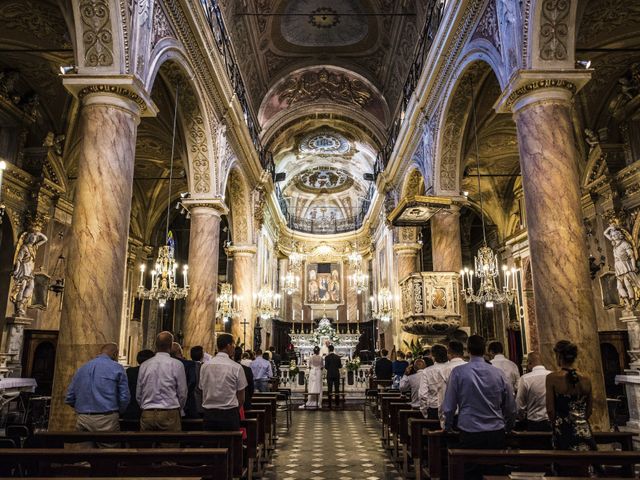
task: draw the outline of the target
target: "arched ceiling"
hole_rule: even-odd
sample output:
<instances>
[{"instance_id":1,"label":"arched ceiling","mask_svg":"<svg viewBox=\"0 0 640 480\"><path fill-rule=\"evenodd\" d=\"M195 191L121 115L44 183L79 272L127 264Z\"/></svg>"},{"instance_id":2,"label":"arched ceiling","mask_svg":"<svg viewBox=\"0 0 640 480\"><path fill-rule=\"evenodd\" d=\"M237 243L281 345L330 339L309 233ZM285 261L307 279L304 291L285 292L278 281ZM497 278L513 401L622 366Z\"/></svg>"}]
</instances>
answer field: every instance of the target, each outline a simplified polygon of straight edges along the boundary
<instances>
[{"instance_id":1,"label":"arched ceiling","mask_svg":"<svg viewBox=\"0 0 640 480\"><path fill-rule=\"evenodd\" d=\"M371 174L376 156L398 104L424 20L424 2L397 0L343 0L339 2L323 0L228 0L220 2L250 98L250 102L262 130L263 143L273 155L280 181L279 186L290 214L303 219L346 219L357 215L372 182L364 179L365 174Z\"/></svg>"}]
</instances>

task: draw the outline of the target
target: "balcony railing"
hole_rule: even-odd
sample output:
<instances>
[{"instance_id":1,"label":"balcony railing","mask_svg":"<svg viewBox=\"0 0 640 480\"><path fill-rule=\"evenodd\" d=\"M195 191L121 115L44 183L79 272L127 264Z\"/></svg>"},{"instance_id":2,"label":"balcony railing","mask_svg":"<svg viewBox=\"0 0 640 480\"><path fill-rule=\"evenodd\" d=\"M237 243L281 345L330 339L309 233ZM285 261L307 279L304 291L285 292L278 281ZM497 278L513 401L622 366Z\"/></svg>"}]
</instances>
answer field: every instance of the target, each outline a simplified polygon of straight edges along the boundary
<instances>
[{"instance_id":1,"label":"balcony railing","mask_svg":"<svg viewBox=\"0 0 640 480\"><path fill-rule=\"evenodd\" d=\"M393 122L389 128L388 132L387 141L382 150L378 153L374 167L374 175L377 177L387 166L393 152L400 130L404 117L425 65L428 54L432 46L437 32L441 24L444 12L447 4L451 0L429 0L428 4L426 8L427 12L426 18L415 52L414 60L409 70L403 89L401 103L398 109Z\"/></svg>"}]
</instances>

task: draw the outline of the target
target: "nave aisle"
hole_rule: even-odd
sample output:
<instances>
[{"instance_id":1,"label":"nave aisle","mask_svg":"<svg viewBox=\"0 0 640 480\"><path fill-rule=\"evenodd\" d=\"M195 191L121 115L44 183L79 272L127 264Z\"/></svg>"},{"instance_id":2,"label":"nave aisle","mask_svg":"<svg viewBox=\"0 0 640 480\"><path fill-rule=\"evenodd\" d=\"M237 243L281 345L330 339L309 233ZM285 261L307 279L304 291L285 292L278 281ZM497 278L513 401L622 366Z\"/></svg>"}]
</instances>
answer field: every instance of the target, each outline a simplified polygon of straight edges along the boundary
<instances>
[{"instance_id":1,"label":"nave aisle","mask_svg":"<svg viewBox=\"0 0 640 480\"><path fill-rule=\"evenodd\" d=\"M279 433L278 448L274 455L273 463L268 466L264 478L271 480L402 480L401 474L388 459L379 439L380 429L378 420L368 418L364 425L362 411L295 411L293 415L293 426L288 432L282 427Z\"/></svg>"}]
</instances>

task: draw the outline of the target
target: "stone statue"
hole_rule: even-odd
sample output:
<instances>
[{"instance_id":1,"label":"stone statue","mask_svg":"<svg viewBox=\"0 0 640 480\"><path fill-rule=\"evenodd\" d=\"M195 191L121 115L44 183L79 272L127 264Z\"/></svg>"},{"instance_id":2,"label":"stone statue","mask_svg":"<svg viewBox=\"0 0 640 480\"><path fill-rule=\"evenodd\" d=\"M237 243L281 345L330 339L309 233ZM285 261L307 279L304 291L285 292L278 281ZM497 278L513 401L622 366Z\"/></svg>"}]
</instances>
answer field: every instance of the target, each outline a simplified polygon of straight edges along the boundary
<instances>
[{"instance_id":1,"label":"stone statue","mask_svg":"<svg viewBox=\"0 0 640 480\"><path fill-rule=\"evenodd\" d=\"M23 317L26 313L26 308L32 296L34 285L34 275L36 254L39 247L48 241L47 237L37 229L31 232L24 232L19 239L14 259L14 265L12 276L14 283L11 295L11 301L14 305L15 313L15 317Z\"/></svg>"},{"instance_id":2,"label":"stone statue","mask_svg":"<svg viewBox=\"0 0 640 480\"><path fill-rule=\"evenodd\" d=\"M636 255L630 242L625 235L624 231L612 223L604 232L604 236L611 242L613 249L615 265L615 273L617 280L617 287L618 293L624 304L628 309L632 310L636 308L640 299L640 281L638 277L638 271L636 263Z\"/></svg>"},{"instance_id":3,"label":"stone statue","mask_svg":"<svg viewBox=\"0 0 640 480\"><path fill-rule=\"evenodd\" d=\"M592 130L588 128L584 130L586 143L589 145L589 154L600 142L598 135Z\"/></svg>"}]
</instances>

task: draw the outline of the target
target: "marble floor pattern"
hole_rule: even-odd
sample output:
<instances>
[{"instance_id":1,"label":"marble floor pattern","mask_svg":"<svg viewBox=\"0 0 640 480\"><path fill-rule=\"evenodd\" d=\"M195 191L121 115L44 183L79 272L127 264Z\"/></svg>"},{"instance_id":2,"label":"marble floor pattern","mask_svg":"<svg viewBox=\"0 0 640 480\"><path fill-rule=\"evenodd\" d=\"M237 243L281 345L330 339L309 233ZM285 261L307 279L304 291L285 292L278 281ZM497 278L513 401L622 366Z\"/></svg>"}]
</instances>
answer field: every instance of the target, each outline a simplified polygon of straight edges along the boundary
<instances>
[{"instance_id":1,"label":"marble floor pattern","mask_svg":"<svg viewBox=\"0 0 640 480\"><path fill-rule=\"evenodd\" d=\"M288 432L284 426L280 427L278 445L271 464L266 467L264 478L270 480L401 480L402 476L381 446L379 423L368 415L364 425L362 411L294 411L293 416L293 424Z\"/></svg>"}]
</instances>

